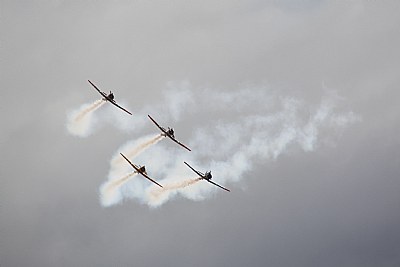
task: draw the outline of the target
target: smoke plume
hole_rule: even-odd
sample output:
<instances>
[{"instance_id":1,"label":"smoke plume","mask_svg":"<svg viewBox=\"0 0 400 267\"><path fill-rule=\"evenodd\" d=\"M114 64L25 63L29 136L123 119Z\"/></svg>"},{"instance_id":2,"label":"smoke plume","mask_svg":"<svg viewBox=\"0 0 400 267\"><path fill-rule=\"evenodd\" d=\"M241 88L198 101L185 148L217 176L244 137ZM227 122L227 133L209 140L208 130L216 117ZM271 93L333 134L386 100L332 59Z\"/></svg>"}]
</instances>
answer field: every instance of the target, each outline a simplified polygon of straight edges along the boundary
<instances>
[{"instance_id":1,"label":"smoke plume","mask_svg":"<svg viewBox=\"0 0 400 267\"><path fill-rule=\"evenodd\" d=\"M149 191L149 202L152 206L156 206L160 204L166 200L168 198L168 194L172 191L182 189L189 186L194 184L201 180L201 178L193 178L195 179L184 180L182 181L169 184L165 184L164 183L163 188L157 187L151 187Z\"/></svg>"},{"instance_id":2,"label":"smoke plume","mask_svg":"<svg viewBox=\"0 0 400 267\"><path fill-rule=\"evenodd\" d=\"M128 158L134 158L147 149L151 146L157 144L164 137L160 134L157 134L157 135L149 137L149 136L144 137L136 141L127 143L120 148L118 150L115 154L111 160L110 164L112 169L118 168L123 164L127 163L125 159L121 157L122 156L118 153L122 153Z\"/></svg>"},{"instance_id":3,"label":"smoke plume","mask_svg":"<svg viewBox=\"0 0 400 267\"><path fill-rule=\"evenodd\" d=\"M84 104L78 109L68 114L67 129L70 134L81 137L86 137L91 134L91 130L93 122L93 112L102 106L106 102L103 100L98 100L91 104Z\"/></svg>"},{"instance_id":4,"label":"smoke plume","mask_svg":"<svg viewBox=\"0 0 400 267\"><path fill-rule=\"evenodd\" d=\"M146 164L150 176L163 185L163 190L143 179L134 179L125 186L114 186L112 192L118 192L112 201L101 201L110 205L120 202L124 197L135 199L152 207L157 207L178 195L193 200L202 200L223 190L209 183L197 183L198 179L186 179L194 173L182 163L186 161L202 173L212 169L213 181L225 187L231 188L256 166L265 162L278 160L282 154L297 155L302 152L309 153L324 145L335 143L348 126L360 120L360 117L351 111L346 111L345 101L334 93L328 91L317 103L279 94L265 88L248 88L230 91L224 91L208 89L194 90L187 84L179 84L179 90L166 91L169 101L163 101L163 105L152 105L152 113L162 115L162 121L181 120L173 125L187 143L192 149L191 153L171 144L155 146L163 137L158 134L144 137L127 143L118 149L110 161L109 181L121 176L132 170L128 163L122 164L124 160L119 154L121 152L138 163ZM143 152L151 146L151 151Z\"/></svg>"},{"instance_id":5,"label":"smoke plume","mask_svg":"<svg viewBox=\"0 0 400 267\"><path fill-rule=\"evenodd\" d=\"M125 144L118 149L110 161L110 169L108 177L108 181L101 185L100 190L100 199L103 206L107 207L121 202L125 193L121 191L121 187L128 181L131 176L138 173L132 172L125 175L121 178L114 178L119 177L130 170L132 170L132 166L119 154L122 153L128 158L132 160L136 157L142 153L151 146L156 144L164 137L160 134L143 137L135 141L131 141ZM145 183L149 183L146 179L138 179L138 186L141 188L145 186Z\"/></svg>"},{"instance_id":6,"label":"smoke plume","mask_svg":"<svg viewBox=\"0 0 400 267\"><path fill-rule=\"evenodd\" d=\"M106 207L117 203L122 199L121 194L122 193L118 192L121 186L127 182L131 177L137 174L137 172L133 171L132 172L127 174L124 176L120 178L105 182L100 188L100 196L102 205Z\"/></svg>"}]
</instances>

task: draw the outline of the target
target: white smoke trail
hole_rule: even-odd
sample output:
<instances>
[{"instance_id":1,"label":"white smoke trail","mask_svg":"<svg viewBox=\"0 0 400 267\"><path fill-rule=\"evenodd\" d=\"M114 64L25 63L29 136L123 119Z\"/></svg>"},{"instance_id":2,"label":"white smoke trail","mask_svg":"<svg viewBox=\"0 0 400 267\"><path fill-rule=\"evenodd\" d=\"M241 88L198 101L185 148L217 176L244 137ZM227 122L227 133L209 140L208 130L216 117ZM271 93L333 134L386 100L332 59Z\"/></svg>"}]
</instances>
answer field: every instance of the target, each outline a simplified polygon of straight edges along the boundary
<instances>
[{"instance_id":1,"label":"white smoke trail","mask_svg":"<svg viewBox=\"0 0 400 267\"><path fill-rule=\"evenodd\" d=\"M94 111L101 107L105 102L104 100L98 100L91 104L84 104L78 109L68 114L67 129L70 134L81 137L87 137L91 132L91 128L93 121L92 115Z\"/></svg>"},{"instance_id":2,"label":"white smoke trail","mask_svg":"<svg viewBox=\"0 0 400 267\"><path fill-rule=\"evenodd\" d=\"M133 176L137 174L137 172L133 171L132 172L127 174L121 178L108 181L102 184L100 188L100 194L101 204L106 207L110 206L119 202L122 198L121 194L119 191L120 187L128 181Z\"/></svg>"},{"instance_id":3,"label":"white smoke trail","mask_svg":"<svg viewBox=\"0 0 400 267\"><path fill-rule=\"evenodd\" d=\"M149 194L149 204L152 206L157 206L163 203L168 197L168 195L167 195L169 191L182 189L189 186L194 184L201 180L201 178L193 178L195 179L184 180L179 182L175 182L170 184L165 184L164 183L163 188L157 187L151 187L148 194Z\"/></svg>"},{"instance_id":4,"label":"white smoke trail","mask_svg":"<svg viewBox=\"0 0 400 267\"><path fill-rule=\"evenodd\" d=\"M123 184L127 182L131 176L135 174L135 172L132 172L126 175L121 178L115 179L115 177L119 177L125 173L132 168L129 164L119 153L123 153L127 158L132 159L136 157L142 153L151 146L156 144L164 137L160 134L155 135L146 136L139 139L133 142L132 141L125 144L120 148L119 148L110 161L110 168L108 177L108 181L101 185L100 190L101 194L100 196L100 200L103 206L107 207L121 202L125 194L119 190ZM135 186L142 189L144 180L140 180ZM134 192L138 192L138 190L134 190Z\"/></svg>"},{"instance_id":5,"label":"white smoke trail","mask_svg":"<svg viewBox=\"0 0 400 267\"><path fill-rule=\"evenodd\" d=\"M275 160L284 153L296 153L300 149L306 152L314 151L322 143L332 141L346 127L361 119L352 112L340 112L340 98L333 94L325 95L319 104L314 106L292 97L282 97L256 90L252 91L245 90L233 94L226 93L231 97L227 97L220 93L216 94L210 91L205 92L208 100L213 99L210 103L197 103L203 110L219 112L218 121L211 120L195 132L194 136L190 140L193 148L192 160L201 172L212 169L214 181L224 186L231 187L232 183L241 180L244 174L253 168L255 164L271 160ZM139 198L153 208L159 206L175 196L180 195L193 200L200 200L205 198L213 192L218 192L218 188L205 183L183 190L172 187L166 190L148 189L145 198ZM170 159L169 163L163 165L169 167L158 171L167 179L159 182L164 185L166 180L171 182L178 181L179 174L191 172L182 170L181 165L172 162L181 162L186 158L159 147L157 153L149 156L143 160L156 162L162 159ZM229 110L238 113L232 115L222 113L227 106L236 104L234 108ZM271 103L268 108L262 103ZM258 99L253 99L255 94Z\"/></svg>"},{"instance_id":6,"label":"white smoke trail","mask_svg":"<svg viewBox=\"0 0 400 267\"><path fill-rule=\"evenodd\" d=\"M213 180L217 183L230 188L256 165L271 160L276 160L283 154L315 151L321 144L330 143L338 137L346 127L360 120L359 116L351 112L342 111L341 104L344 100L333 94L323 96L319 104L311 104L299 99L291 97L283 97L264 88L249 88L228 92L223 92L212 90L190 90L190 85L168 93L170 99L180 99L175 101L168 101L163 109L173 111L175 118L191 123L189 127L196 127L193 135L190 139L190 146L194 150L188 153L179 149L173 150L160 146L153 146L151 153L141 153L162 139L160 135L142 138L134 142L129 142L119 149L112 159L109 177L116 177L116 173L125 173L130 164L121 165L123 160L118 152L126 153L129 158L140 156L140 161L151 167L151 175L165 178L157 181L166 188L160 189L141 179L135 179L124 188L123 196L133 198L152 207L157 207L178 195L193 200L201 200L216 192L221 192L219 188L206 183L199 183L195 180L185 180L193 172L184 165L183 161L189 162L200 171L212 170ZM177 129L186 129L181 125L176 125ZM190 91L182 96L182 90ZM194 106L192 99L197 99ZM195 183L195 186L187 186ZM121 201L122 196L117 202Z\"/></svg>"},{"instance_id":7,"label":"white smoke trail","mask_svg":"<svg viewBox=\"0 0 400 267\"><path fill-rule=\"evenodd\" d=\"M118 153L123 153L126 157L131 158L133 158L137 156L141 153L143 152L151 146L157 144L164 137L160 134L155 135L157 136L152 136L151 138L145 137L133 143L131 142L126 143L128 144L123 145L113 157L111 160L110 165L111 165L111 169L119 168L121 164L126 163L126 160Z\"/></svg>"},{"instance_id":8,"label":"white smoke trail","mask_svg":"<svg viewBox=\"0 0 400 267\"><path fill-rule=\"evenodd\" d=\"M133 112L133 116L126 115L122 115L124 112L117 108L110 105L110 106L103 115L102 120L98 123L102 125L109 124L123 132L138 132L149 123L147 116L150 112L158 113L157 118L163 121L177 121L188 111L188 107L195 103L192 92L186 88L190 85L188 82L182 82L180 83L168 82L163 94L164 99L160 102L151 102L151 99L145 100L148 105L143 107L139 110L132 111L129 106L129 104L122 100L118 100L118 104ZM83 110L91 107L91 105L84 104L80 109L71 112L67 117L67 131L73 135L81 137L88 137L95 129L91 126L93 122L92 114L91 110L85 113Z\"/></svg>"}]
</instances>

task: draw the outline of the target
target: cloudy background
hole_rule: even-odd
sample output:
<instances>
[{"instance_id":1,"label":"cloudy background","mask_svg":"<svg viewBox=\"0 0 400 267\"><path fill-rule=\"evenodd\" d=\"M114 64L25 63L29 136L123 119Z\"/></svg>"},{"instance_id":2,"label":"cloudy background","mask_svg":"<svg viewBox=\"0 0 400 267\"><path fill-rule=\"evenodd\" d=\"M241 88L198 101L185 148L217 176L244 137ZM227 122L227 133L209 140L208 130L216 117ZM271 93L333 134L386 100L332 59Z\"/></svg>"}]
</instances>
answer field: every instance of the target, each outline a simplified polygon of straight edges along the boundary
<instances>
[{"instance_id":1,"label":"cloudy background","mask_svg":"<svg viewBox=\"0 0 400 267\"><path fill-rule=\"evenodd\" d=\"M399 106L400 34L400 4L396 1L359 1L336 2L311 1L84 1L1 1L1 167L0 266L400 266L400 110ZM123 144L155 133L156 129L146 118L147 113L176 128L178 137L194 151L188 152L164 140L141 155L143 162L157 159L167 166L174 162L181 164L184 175L192 175L180 161L187 160L203 171L212 168L215 179L233 191L227 193L204 182L175 195L156 208L139 196L129 192L135 186L134 182L126 184L127 192L119 204L102 207L98 189L109 178L110 160ZM131 117L107 104L95 111L91 134L87 137L74 136L67 131L68 113L99 98L86 80L91 79L104 90L114 89L118 101L135 114ZM151 161L156 178L167 175Z\"/></svg>"}]
</instances>

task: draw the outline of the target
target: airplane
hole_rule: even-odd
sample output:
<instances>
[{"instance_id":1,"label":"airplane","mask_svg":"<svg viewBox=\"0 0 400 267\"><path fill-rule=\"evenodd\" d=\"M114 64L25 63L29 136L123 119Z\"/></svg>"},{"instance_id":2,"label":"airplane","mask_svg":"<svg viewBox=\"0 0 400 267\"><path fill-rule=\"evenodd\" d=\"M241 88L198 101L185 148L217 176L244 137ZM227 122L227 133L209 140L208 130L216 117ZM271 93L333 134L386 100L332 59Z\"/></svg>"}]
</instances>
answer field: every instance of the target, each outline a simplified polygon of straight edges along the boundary
<instances>
[{"instance_id":1,"label":"airplane","mask_svg":"<svg viewBox=\"0 0 400 267\"><path fill-rule=\"evenodd\" d=\"M146 166L137 166L131 163L131 161L125 156L121 153L120 153L122 157L124 157L135 170L136 173L139 173L146 178L152 182L156 184L162 188L164 187L158 183L154 180L150 178L147 174L145 167Z\"/></svg>"},{"instance_id":2,"label":"airplane","mask_svg":"<svg viewBox=\"0 0 400 267\"><path fill-rule=\"evenodd\" d=\"M200 176L200 179L205 180L210 183L215 185L226 191L230 192L230 190L219 185L212 181L211 180L212 178L211 171L209 171L204 174L196 170L192 167L186 162L184 162L187 166L197 174Z\"/></svg>"},{"instance_id":3,"label":"airplane","mask_svg":"<svg viewBox=\"0 0 400 267\"><path fill-rule=\"evenodd\" d=\"M191 149L177 140L175 139L174 132L173 128L168 127L168 129L167 130L159 125L149 114L148 116L153 123L162 131L162 136L167 137L168 137L176 143L183 147L189 151L191 151Z\"/></svg>"},{"instance_id":4,"label":"airplane","mask_svg":"<svg viewBox=\"0 0 400 267\"><path fill-rule=\"evenodd\" d=\"M119 105L118 105L114 99L114 95L110 90L110 93L108 94L105 93L100 90L89 80L87 81L103 96L103 100L106 101L108 101L117 107L121 109L131 115L133 114L127 110Z\"/></svg>"}]
</instances>

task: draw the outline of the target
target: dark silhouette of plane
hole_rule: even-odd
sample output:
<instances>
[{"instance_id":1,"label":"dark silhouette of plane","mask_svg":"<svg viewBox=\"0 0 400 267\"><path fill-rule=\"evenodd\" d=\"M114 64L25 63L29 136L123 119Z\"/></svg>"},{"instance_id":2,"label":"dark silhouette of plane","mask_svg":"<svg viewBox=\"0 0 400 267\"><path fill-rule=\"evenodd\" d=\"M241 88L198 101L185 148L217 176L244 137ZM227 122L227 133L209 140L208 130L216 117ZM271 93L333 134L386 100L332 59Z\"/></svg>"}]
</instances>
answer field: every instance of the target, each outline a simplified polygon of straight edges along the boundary
<instances>
[{"instance_id":1,"label":"dark silhouette of plane","mask_svg":"<svg viewBox=\"0 0 400 267\"><path fill-rule=\"evenodd\" d=\"M200 176L200 179L205 180L210 183L215 185L220 188L229 192L230 192L230 190L210 180L212 179L211 171L207 171L206 173L202 173L196 170L192 167L186 162L184 162L190 169Z\"/></svg>"},{"instance_id":2,"label":"dark silhouette of plane","mask_svg":"<svg viewBox=\"0 0 400 267\"><path fill-rule=\"evenodd\" d=\"M183 147L189 151L191 151L191 149L177 140L174 135L174 131L173 128L168 127L168 129L164 129L166 128L160 126L149 114L148 116L153 123L162 131L162 136L167 137L168 137L173 141L179 145Z\"/></svg>"},{"instance_id":3,"label":"dark silhouette of plane","mask_svg":"<svg viewBox=\"0 0 400 267\"><path fill-rule=\"evenodd\" d=\"M128 161L130 165L134 168L136 173L139 173L146 178L152 182L156 184L161 187L164 187L158 183L154 180L150 178L147 174L145 167L146 166L137 166L132 163L128 158L121 153L120 153L122 157L124 157L126 161Z\"/></svg>"},{"instance_id":4,"label":"dark silhouette of plane","mask_svg":"<svg viewBox=\"0 0 400 267\"><path fill-rule=\"evenodd\" d=\"M131 115L133 114L127 110L119 105L118 105L114 99L114 95L110 90L110 93L108 94L105 93L100 90L89 80L87 81L103 96L103 100L106 101L107 101L124 111Z\"/></svg>"}]
</instances>

